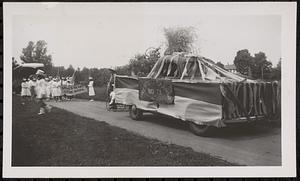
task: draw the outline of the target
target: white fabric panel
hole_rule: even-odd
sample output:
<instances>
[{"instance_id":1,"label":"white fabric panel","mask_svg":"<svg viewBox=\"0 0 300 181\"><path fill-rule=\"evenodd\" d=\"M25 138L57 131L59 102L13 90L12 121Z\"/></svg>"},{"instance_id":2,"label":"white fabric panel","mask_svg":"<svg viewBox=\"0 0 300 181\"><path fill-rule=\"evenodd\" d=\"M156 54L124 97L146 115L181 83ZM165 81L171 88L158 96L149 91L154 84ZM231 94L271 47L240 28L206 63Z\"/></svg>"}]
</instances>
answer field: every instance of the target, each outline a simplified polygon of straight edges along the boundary
<instances>
[{"instance_id":1,"label":"white fabric panel","mask_svg":"<svg viewBox=\"0 0 300 181\"><path fill-rule=\"evenodd\" d=\"M164 104L160 104L158 108L156 103L144 101L139 100L138 90L129 89L125 88L117 88L114 90L115 94L115 99L116 103L119 103L129 105L135 104L140 109L149 111L156 112L186 121L191 121L197 124L204 124L219 127L223 127L225 125L222 119L222 106L205 102L182 97L178 96L175 96L175 104L170 105Z\"/></svg>"}]
</instances>

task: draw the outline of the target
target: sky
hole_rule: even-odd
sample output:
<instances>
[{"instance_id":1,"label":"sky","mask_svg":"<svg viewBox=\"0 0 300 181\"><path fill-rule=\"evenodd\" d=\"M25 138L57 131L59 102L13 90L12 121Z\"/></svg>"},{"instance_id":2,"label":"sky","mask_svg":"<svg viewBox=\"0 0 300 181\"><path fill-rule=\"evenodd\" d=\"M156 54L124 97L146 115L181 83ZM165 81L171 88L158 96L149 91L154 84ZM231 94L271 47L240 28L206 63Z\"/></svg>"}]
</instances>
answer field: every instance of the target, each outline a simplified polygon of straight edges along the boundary
<instances>
[{"instance_id":1,"label":"sky","mask_svg":"<svg viewBox=\"0 0 300 181\"><path fill-rule=\"evenodd\" d=\"M54 65L68 67L71 63L75 68L89 67L106 68L124 65L137 53L144 53L148 47L156 47L161 46L163 51L166 46L166 41L164 35L164 28L175 27L194 27L197 35L197 39L194 44L197 53L213 60L222 62L224 64L232 64L237 51L243 49L248 49L252 55L261 51L266 53L267 59L276 65L281 57L281 16L274 14L234 14L226 12L212 12L213 8L198 6L193 6L186 4L179 6L167 4L154 4L146 6L140 3L109 4L105 3L97 4L42 4L30 7L30 13L15 15L13 17L13 55L18 61L23 49L31 41L45 40L47 43L48 53L52 55Z\"/></svg>"}]
</instances>

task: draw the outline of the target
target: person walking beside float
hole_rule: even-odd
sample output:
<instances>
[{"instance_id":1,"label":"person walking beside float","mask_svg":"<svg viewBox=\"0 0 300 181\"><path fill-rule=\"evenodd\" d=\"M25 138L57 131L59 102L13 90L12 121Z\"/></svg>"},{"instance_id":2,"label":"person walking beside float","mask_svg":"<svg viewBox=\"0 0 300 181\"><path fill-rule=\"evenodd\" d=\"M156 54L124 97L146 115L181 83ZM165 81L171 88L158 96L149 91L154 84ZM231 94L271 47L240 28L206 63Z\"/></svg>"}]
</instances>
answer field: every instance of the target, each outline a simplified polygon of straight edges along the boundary
<instances>
[{"instance_id":1,"label":"person walking beside float","mask_svg":"<svg viewBox=\"0 0 300 181\"><path fill-rule=\"evenodd\" d=\"M94 99L93 99L95 95L94 87L93 86L94 82L92 77L89 77L89 81L88 88L89 93L90 101L94 101Z\"/></svg>"},{"instance_id":2,"label":"person walking beside float","mask_svg":"<svg viewBox=\"0 0 300 181\"><path fill-rule=\"evenodd\" d=\"M37 70L36 74L38 79L37 82L36 88L37 92L37 96L36 96L38 104L39 104L40 110L38 114L39 115L46 114L44 113L49 112L51 111L51 107L46 105L44 102L44 100L46 97L47 92L46 89L46 84L44 71L40 70Z\"/></svg>"}]
</instances>

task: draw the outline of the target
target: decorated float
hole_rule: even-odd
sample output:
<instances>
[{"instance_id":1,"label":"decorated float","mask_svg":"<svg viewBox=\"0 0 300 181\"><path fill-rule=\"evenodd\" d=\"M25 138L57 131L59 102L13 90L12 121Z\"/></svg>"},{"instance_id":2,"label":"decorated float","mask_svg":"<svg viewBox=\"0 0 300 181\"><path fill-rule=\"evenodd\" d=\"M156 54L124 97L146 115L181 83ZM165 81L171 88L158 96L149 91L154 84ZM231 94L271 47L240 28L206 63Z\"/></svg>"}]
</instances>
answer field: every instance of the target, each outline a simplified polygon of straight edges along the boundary
<instances>
[{"instance_id":1,"label":"decorated float","mask_svg":"<svg viewBox=\"0 0 300 181\"><path fill-rule=\"evenodd\" d=\"M167 55L160 58L156 63L147 77L140 77L115 75L111 83L113 86L113 99L116 104L123 104L130 107L130 117L135 120L141 120L144 112L158 113L185 121L190 125L191 131L197 135L205 136L209 135L214 128L220 128L232 123L243 123L255 121L272 119L280 110L280 87L277 81L269 82L254 80L229 72L219 67L211 60L201 56L182 53L175 53L172 55Z\"/></svg>"}]
</instances>

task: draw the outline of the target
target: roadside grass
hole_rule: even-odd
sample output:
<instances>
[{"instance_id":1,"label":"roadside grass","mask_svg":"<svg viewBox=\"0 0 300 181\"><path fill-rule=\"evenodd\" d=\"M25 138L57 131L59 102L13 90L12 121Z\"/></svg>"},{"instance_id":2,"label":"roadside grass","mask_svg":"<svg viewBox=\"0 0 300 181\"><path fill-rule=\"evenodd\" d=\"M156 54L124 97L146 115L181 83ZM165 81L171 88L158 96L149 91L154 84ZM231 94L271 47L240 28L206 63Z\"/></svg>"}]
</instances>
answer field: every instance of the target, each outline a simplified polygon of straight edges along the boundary
<instances>
[{"instance_id":1,"label":"roadside grass","mask_svg":"<svg viewBox=\"0 0 300 181\"><path fill-rule=\"evenodd\" d=\"M94 100L101 101L105 101L107 100L106 87L107 86L103 86L101 87L94 87L95 93ZM89 94L88 96L88 92L80 94L79 94L75 96L75 98L86 99L90 99Z\"/></svg>"},{"instance_id":2,"label":"roadside grass","mask_svg":"<svg viewBox=\"0 0 300 181\"><path fill-rule=\"evenodd\" d=\"M83 117L74 114L57 108L53 108L51 113L44 115L37 115L38 109L37 105L33 102L29 102L24 105L20 105L20 97L13 95L12 144L12 165L15 166L229 166L233 164L206 154L194 152L192 149L172 144L163 143L157 140L145 138L117 127L111 126L106 123Z\"/></svg>"}]
</instances>

